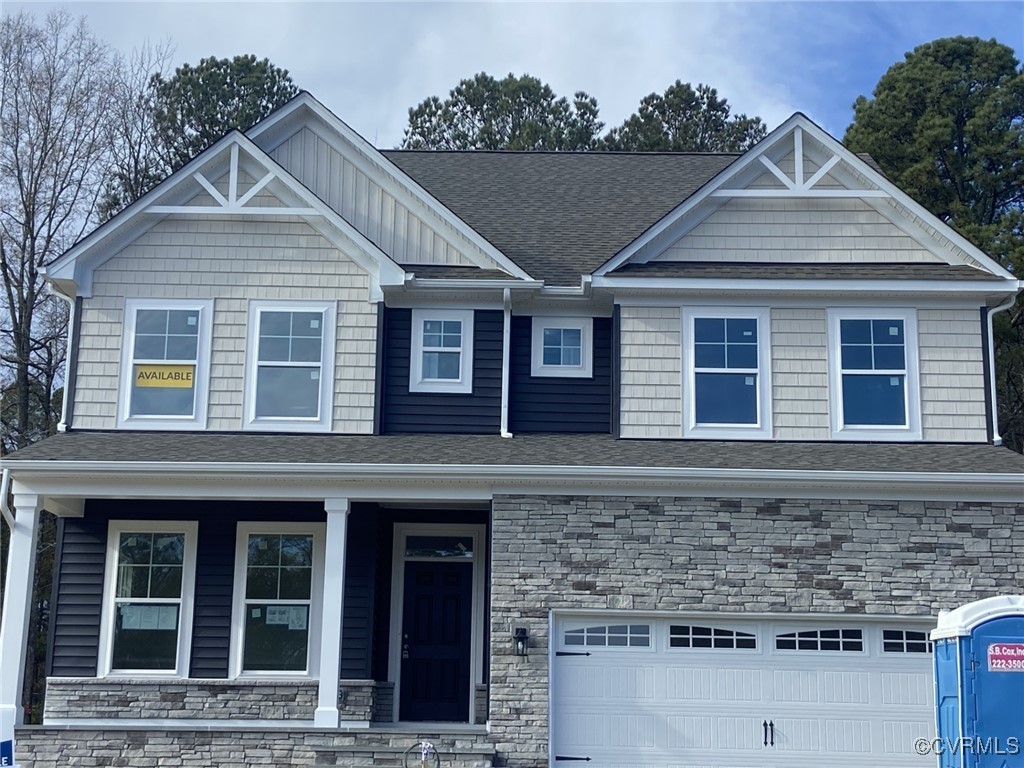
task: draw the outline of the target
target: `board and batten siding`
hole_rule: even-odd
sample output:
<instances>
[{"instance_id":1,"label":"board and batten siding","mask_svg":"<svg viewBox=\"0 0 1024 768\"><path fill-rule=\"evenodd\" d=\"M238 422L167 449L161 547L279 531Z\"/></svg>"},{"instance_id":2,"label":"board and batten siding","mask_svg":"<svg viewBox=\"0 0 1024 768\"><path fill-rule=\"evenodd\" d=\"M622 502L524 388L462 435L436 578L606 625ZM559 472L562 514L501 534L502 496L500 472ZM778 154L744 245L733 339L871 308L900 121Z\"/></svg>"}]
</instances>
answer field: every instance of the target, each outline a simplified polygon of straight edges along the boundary
<instances>
[{"instance_id":1,"label":"board and batten siding","mask_svg":"<svg viewBox=\"0 0 1024 768\"><path fill-rule=\"evenodd\" d=\"M419 433L480 434L496 434L500 431L503 328L503 313L499 310L476 310L474 314L473 390L469 393L410 392L411 309L393 308L385 310L383 393L381 431L386 434Z\"/></svg>"},{"instance_id":2,"label":"board and batten siding","mask_svg":"<svg viewBox=\"0 0 1024 768\"><path fill-rule=\"evenodd\" d=\"M479 250L442 220L428 221L412 212L312 129L305 126L270 152L273 158L394 260L403 264L417 264L475 266L474 262L465 253ZM475 255L485 258L489 267L500 268L481 253Z\"/></svg>"},{"instance_id":3,"label":"board and batten siding","mask_svg":"<svg viewBox=\"0 0 1024 768\"><path fill-rule=\"evenodd\" d=\"M376 352L376 305L369 300L369 277L363 270L300 218L167 218L94 271L92 296L82 301L73 427L80 429L116 429L125 300L129 298L214 299L214 316L207 429L231 431L242 429L248 300L304 300L337 302L332 432L371 434L373 423Z\"/></svg>"},{"instance_id":4,"label":"board and batten siding","mask_svg":"<svg viewBox=\"0 0 1024 768\"><path fill-rule=\"evenodd\" d=\"M531 375L532 331L534 318L529 316L513 316L511 324L509 408L510 430L514 433L610 433L611 402L611 318L593 318L592 350L593 376L588 378L551 376L535 377Z\"/></svg>"},{"instance_id":5,"label":"board and batten siding","mask_svg":"<svg viewBox=\"0 0 1024 768\"><path fill-rule=\"evenodd\" d=\"M97 673L108 525L111 520L128 520L145 510L147 520L198 520L196 571L189 677L203 679L228 678L237 524L241 521L253 522L292 521L322 522L326 517L322 507L311 503L283 503L105 500L88 500L84 517L62 519L60 559L57 564L50 675L56 677L95 677ZM370 674L374 624L374 584L377 527L375 510L353 506L347 539L342 678L366 679Z\"/></svg>"},{"instance_id":6,"label":"board and batten siding","mask_svg":"<svg viewBox=\"0 0 1024 768\"><path fill-rule=\"evenodd\" d=\"M917 311L922 440L936 442L986 442L987 436L981 326L976 309L921 309ZM679 307L621 307L621 352L622 362L620 432L622 437L653 438L679 438L681 434L681 324ZM827 309L812 308L771 308L771 342L773 439L781 440L830 440Z\"/></svg>"},{"instance_id":7,"label":"board and batten siding","mask_svg":"<svg viewBox=\"0 0 1024 768\"><path fill-rule=\"evenodd\" d=\"M827 199L815 200L803 198L779 199L735 198L728 201L657 257L655 261L719 261L785 263L798 262L911 262L942 263L938 258L860 199Z\"/></svg>"}]
</instances>

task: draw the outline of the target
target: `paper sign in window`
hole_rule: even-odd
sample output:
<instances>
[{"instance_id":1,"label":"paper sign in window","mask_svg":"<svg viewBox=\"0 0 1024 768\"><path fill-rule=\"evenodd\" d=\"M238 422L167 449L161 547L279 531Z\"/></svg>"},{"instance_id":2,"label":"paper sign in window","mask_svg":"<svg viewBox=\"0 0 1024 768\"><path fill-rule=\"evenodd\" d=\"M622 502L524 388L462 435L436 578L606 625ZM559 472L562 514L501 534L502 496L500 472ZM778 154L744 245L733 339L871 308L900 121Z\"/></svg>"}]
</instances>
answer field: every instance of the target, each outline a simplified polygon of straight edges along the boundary
<instances>
[{"instance_id":1,"label":"paper sign in window","mask_svg":"<svg viewBox=\"0 0 1024 768\"><path fill-rule=\"evenodd\" d=\"M134 365L134 384L138 387L167 388L180 388L189 389L193 388L195 365Z\"/></svg>"}]
</instances>

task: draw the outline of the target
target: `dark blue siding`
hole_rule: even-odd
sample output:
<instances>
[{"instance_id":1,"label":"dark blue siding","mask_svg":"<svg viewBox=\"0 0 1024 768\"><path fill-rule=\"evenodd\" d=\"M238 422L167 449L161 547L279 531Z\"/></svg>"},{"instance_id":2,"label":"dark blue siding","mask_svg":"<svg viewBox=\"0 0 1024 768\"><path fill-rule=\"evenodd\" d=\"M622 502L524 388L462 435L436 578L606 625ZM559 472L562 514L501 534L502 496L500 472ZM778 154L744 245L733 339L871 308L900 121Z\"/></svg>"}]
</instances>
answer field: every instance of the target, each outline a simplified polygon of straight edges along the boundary
<instances>
[{"instance_id":1,"label":"dark blue siding","mask_svg":"<svg viewBox=\"0 0 1024 768\"><path fill-rule=\"evenodd\" d=\"M51 676L95 676L97 667L108 520L146 516L147 520L199 520L190 675L197 678L225 678L228 674L236 531L238 521L324 521L326 516L320 505L312 503L175 502L89 500L84 518L64 520L53 629ZM373 578L376 548L376 526L372 512L354 505L349 522L342 671L344 677L365 679L369 675L373 635Z\"/></svg>"},{"instance_id":2,"label":"dark blue siding","mask_svg":"<svg viewBox=\"0 0 1024 768\"><path fill-rule=\"evenodd\" d=\"M510 359L510 430L514 433L547 432L578 433L609 433L611 429L611 318L593 318L593 378L565 377L531 377L532 317L513 316L512 321Z\"/></svg>"},{"instance_id":3,"label":"dark blue siding","mask_svg":"<svg viewBox=\"0 0 1024 768\"><path fill-rule=\"evenodd\" d=\"M466 394L409 392L411 340L411 309L387 309L385 322L384 387L382 410L382 432L386 434L416 433L494 434L500 431L503 319L502 311L476 310L474 317L474 356L473 393Z\"/></svg>"}]
</instances>

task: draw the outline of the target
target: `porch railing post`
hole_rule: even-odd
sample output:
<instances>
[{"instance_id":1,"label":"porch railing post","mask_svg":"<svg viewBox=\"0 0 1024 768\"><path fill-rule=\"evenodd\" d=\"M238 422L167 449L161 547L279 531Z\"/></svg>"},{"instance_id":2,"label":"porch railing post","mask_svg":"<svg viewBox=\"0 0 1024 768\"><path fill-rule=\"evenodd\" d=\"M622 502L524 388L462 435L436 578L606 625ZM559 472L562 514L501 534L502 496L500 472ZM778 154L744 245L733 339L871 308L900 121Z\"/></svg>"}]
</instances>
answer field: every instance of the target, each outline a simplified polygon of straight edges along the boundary
<instances>
[{"instance_id":1,"label":"porch railing post","mask_svg":"<svg viewBox=\"0 0 1024 768\"><path fill-rule=\"evenodd\" d=\"M322 593L318 704L314 714L314 726L318 728L339 728L340 716L338 707L341 666L341 657L347 536L347 520L350 508L348 498L329 498L324 501L327 519L325 548L327 560Z\"/></svg>"}]
</instances>

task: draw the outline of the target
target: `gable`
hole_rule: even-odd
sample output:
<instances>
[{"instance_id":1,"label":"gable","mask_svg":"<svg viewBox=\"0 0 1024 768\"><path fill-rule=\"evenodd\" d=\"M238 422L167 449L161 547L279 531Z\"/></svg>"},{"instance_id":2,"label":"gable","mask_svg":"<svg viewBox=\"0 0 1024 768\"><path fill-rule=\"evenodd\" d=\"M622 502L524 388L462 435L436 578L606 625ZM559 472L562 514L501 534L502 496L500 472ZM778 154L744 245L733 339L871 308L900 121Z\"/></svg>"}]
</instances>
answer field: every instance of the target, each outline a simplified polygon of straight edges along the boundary
<instances>
[{"instance_id":1,"label":"gable","mask_svg":"<svg viewBox=\"0 0 1024 768\"><path fill-rule=\"evenodd\" d=\"M397 263L409 266L419 265L466 267L505 271L511 278L532 279L522 268L485 239L306 92L302 94L248 131L248 135L303 184Z\"/></svg>"},{"instance_id":2,"label":"gable","mask_svg":"<svg viewBox=\"0 0 1024 768\"><path fill-rule=\"evenodd\" d=\"M932 216L865 161L849 151L799 112L596 271L598 277L628 265L635 266L653 262L838 263L941 264L973 267L997 279L1011 279L1012 275L949 227Z\"/></svg>"}]
</instances>

